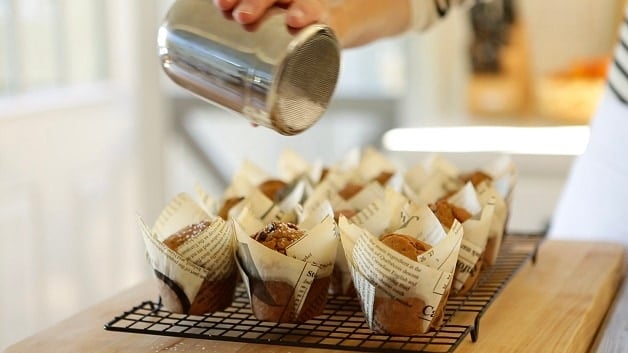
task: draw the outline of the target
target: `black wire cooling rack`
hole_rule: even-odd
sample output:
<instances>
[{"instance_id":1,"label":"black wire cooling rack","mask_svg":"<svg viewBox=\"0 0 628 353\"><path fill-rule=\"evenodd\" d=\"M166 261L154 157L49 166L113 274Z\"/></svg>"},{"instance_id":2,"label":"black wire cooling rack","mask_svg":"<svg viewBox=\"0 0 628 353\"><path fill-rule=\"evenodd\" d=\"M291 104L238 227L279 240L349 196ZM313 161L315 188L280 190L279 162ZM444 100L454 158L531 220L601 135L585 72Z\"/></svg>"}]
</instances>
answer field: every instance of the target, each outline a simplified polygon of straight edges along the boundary
<instances>
[{"instance_id":1,"label":"black wire cooling rack","mask_svg":"<svg viewBox=\"0 0 628 353\"><path fill-rule=\"evenodd\" d=\"M510 235L504 238L496 263L482 273L476 287L465 296L449 298L445 309L444 324L440 330L412 337L375 334L369 329L356 299L342 296L330 297L323 315L301 324L282 324L259 321L252 314L246 292L242 286L238 288L232 305L223 311L201 316L177 314L163 310L161 302L146 301L116 317L104 326L106 330L146 334L241 342L367 352L413 352L436 353L453 352L469 333L473 342L478 339L480 318L510 279L527 259L535 260L540 237L527 235ZM471 314L474 318L472 323L455 325L451 319L456 313Z\"/></svg>"}]
</instances>

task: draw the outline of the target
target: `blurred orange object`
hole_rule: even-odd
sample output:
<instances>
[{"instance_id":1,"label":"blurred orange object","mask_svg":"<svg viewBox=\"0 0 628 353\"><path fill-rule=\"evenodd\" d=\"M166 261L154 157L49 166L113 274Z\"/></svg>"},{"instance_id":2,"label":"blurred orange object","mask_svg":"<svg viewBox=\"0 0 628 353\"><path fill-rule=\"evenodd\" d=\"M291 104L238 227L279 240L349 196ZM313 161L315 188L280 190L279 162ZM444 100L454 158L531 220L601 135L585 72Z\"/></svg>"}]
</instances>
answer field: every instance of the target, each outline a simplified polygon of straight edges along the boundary
<instances>
[{"instance_id":1,"label":"blurred orange object","mask_svg":"<svg viewBox=\"0 0 628 353\"><path fill-rule=\"evenodd\" d=\"M606 77L611 60L609 56L604 56L600 57L592 58L574 61L572 65L565 70L556 73L552 76L555 78L563 78L567 79L578 78L590 78L594 79Z\"/></svg>"},{"instance_id":2,"label":"blurred orange object","mask_svg":"<svg viewBox=\"0 0 628 353\"><path fill-rule=\"evenodd\" d=\"M607 56L592 58L575 61L564 70L547 75L539 79L536 84L535 91L537 111L541 115L551 119L559 120L565 123L574 124L587 124L593 114L602 95L611 59Z\"/></svg>"}]
</instances>

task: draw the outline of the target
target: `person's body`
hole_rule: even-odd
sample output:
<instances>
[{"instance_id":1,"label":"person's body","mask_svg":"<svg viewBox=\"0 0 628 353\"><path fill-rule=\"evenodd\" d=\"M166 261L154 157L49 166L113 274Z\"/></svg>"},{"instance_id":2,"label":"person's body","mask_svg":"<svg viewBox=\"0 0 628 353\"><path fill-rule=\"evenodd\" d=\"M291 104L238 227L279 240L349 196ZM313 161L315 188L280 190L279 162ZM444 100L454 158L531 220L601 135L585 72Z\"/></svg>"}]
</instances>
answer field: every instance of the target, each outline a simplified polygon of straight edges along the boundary
<instances>
[{"instance_id":1,"label":"person's body","mask_svg":"<svg viewBox=\"0 0 628 353\"><path fill-rule=\"evenodd\" d=\"M599 106L592 119L590 140L586 151L577 158L570 172L550 225L549 236L555 238L584 239L613 241L628 244L628 40L628 8L627 4L608 78L608 85ZM419 30L427 28L447 13L450 5L464 3L472 3L476 0L441 1L437 0L395 0L391 1L369 0L214 0L216 6L227 11L233 11L234 18L241 23L250 23L259 19L267 8L277 3L288 8L286 21L288 25L298 28L317 21L329 24L337 33L343 47L357 46L383 38L400 34L413 28Z\"/></svg>"},{"instance_id":2,"label":"person's body","mask_svg":"<svg viewBox=\"0 0 628 353\"><path fill-rule=\"evenodd\" d=\"M625 11L608 77L608 82L605 93L591 122L591 133L587 149L575 162L570 173L561 198L556 208L549 232L550 236L555 238L590 239L616 241L628 244L628 73L628 5Z\"/></svg>"}]
</instances>

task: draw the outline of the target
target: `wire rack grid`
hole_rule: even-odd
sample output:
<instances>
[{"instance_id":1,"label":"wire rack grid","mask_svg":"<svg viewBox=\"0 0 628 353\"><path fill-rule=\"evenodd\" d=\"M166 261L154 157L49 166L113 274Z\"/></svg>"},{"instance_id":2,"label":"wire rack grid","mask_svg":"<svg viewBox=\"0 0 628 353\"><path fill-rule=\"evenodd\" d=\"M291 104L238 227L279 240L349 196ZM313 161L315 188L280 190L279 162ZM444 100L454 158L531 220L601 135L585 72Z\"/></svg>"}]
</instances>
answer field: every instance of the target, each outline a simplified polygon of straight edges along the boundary
<instances>
[{"instance_id":1,"label":"wire rack grid","mask_svg":"<svg viewBox=\"0 0 628 353\"><path fill-rule=\"evenodd\" d=\"M359 303L355 298L340 296L330 297L323 314L304 323L296 324L283 324L260 321L253 316L246 291L242 286L237 288L234 301L226 310L206 315L189 315L172 313L163 309L160 301L145 301L116 317L105 325L105 330L136 333L241 342L367 352L409 352L438 353L453 352L469 333L474 343L479 337L480 319L510 279L527 259L535 260L540 237L527 235L510 235L504 239L496 263L482 273L476 286L465 296L448 298L445 310L444 324L440 329L418 336L390 336L373 333L367 326ZM454 324L451 319L457 313L470 313L474 318L471 323Z\"/></svg>"}]
</instances>

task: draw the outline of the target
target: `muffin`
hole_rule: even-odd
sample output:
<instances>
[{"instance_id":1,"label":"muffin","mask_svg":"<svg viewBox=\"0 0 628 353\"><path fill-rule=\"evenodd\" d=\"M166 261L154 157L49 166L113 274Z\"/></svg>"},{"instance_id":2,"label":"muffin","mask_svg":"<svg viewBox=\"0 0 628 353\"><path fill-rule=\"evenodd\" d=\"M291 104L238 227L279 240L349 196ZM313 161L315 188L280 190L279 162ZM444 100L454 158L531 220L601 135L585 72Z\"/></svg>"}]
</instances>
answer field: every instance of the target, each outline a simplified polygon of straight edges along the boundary
<instances>
[{"instance_id":1,"label":"muffin","mask_svg":"<svg viewBox=\"0 0 628 353\"><path fill-rule=\"evenodd\" d=\"M360 192L365 186L365 184L363 184L352 182L348 182L338 193L344 200L348 200ZM387 182L391 179L394 174L390 172L384 171L369 181L374 181L378 183L382 186L385 186Z\"/></svg>"},{"instance_id":2,"label":"muffin","mask_svg":"<svg viewBox=\"0 0 628 353\"><path fill-rule=\"evenodd\" d=\"M271 200L276 201L280 199L281 192L287 185L286 183L280 180L276 179L270 179L265 181L258 185L258 189L266 196Z\"/></svg>"},{"instance_id":3,"label":"muffin","mask_svg":"<svg viewBox=\"0 0 628 353\"><path fill-rule=\"evenodd\" d=\"M171 249L177 251L180 246L187 241L197 236L207 229L212 223L208 220L204 220L198 223L189 225L179 230L165 239L164 239L163 243Z\"/></svg>"},{"instance_id":4,"label":"muffin","mask_svg":"<svg viewBox=\"0 0 628 353\"><path fill-rule=\"evenodd\" d=\"M263 321L280 322L303 322L322 314L327 298L327 294L330 282L330 276L314 279L298 315L294 311L294 287L288 283L280 281L263 281L256 279L251 279L251 302L252 310L256 318ZM265 246L286 256L286 249L306 234L296 224L280 222L272 222L260 231L252 235L253 239Z\"/></svg>"},{"instance_id":5,"label":"muffin","mask_svg":"<svg viewBox=\"0 0 628 353\"><path fill-rule=\"evenodd\" d=\"M240 202L245 198L243 197L232 197L225 200L217 215L223 219L224 220L228 220L229 215L229 211Z\"/></svg>"},{"instance_id":6,"label":"muffin","mask_svg":"<svg viewBox=\"0 0 628 353\"><path fill-rule=\"evenodd\" d=\"M252 236L252 238L265 246L286 256L286 248L291 244L305 235L305 233L294 224L290 223L276 222L272 222L263 229Z\"/></svg>"},{"instance_id":7,"label":"muffin","mask_svg":"<svg viewBox=\"0 0 628 353\"><path fill-rule=\"evenodd\" d=\"M392 332L396 335L412 335L417 333L417 329L424 320L422 313L425 306L425 302L419 298L399 298L395 299L384 296L376 296L373 308L378 325L385 331ZM417 261L417 257L432 248L429 244L403 234L390 233L381 237L381 242L411 260Z\"/></svg>"},{"instance_id":8,"label":"muffin","mask_svg":"<svg viewBox=\"0 0 628 353\"><path fill-rule=\"evenodd\" d=\"M450 203L443 199L442 199L434 203L429 205L430 208L434 213L444 228L449 229L453 224L454 220L457 220L461 223L471 218L472 216L469 212L462 208L456 206Z\"/></svg>"},{"instance_id":9,"label":"muffin","mask_svg":"<svg viewBox=\"0 0 628 353\"><path fill-rule=\"evenodd\" d=\"M390 333L394 335L411 336L417 334L417 327L420 327L422 323L425 319L420 314L425 307L425 302L419 298L403 298L402 301L384 296L375 296L373 307L373 313L376 321L375 324L378 328L377 331Z\"/></svg>"},{"instance_id":10,"label":"muffin","mask_svg":"<svg viewBox=\"0 0 628 353\"><path fill-rule=\"evenodd\" d=\"M373 179L373 180L378 182L380 185L385 186L387 182L391 179L394 174L394 173L383 171L377 176Z\"/></svg>"},{"instance_id":11,"label":"muffin","mask_svg":"<svg viewBox=\"0 0 628 353\"><path fill-rule=\"evenodd\" d=\"M363 185L351 182L348 182L338 193L344 200L348 200L350 199L361 191L364 187Z\"/></svg>"},{"instance_id":12,"label":"muffin","mask_svg":"<svg viewBox=\"0 0 628 353\"><path fill-rule=\"evenodd\" d=\"M419 240L406 235L400 234L390 233L385 235L380 239L382 243L408 258L414 261L417 261L417 257L432 248L430 245Z\"/></svg>"},{"instance_id":13,"label":"muffin","mask_svg":"<svg viewBox=\"0 0 628 353\"><path fill-rule=\"evenodd\" d=\"M329 175L330 171L330 169L326 167L324 167L321 172L319 182L320 182L324 181L327 176Z\"/></svg>"},{"instance_id":14,"label":"muffin","mask_svg":"<svg viewBox=\"0 0 628 353\"><path fill-rule=\"evenodd\" d=\"M174 283L167 283L163 277L159 284L159 290L163 300L169 310L176 312L195 315L199 315L213 312L221 310L229 306L233 300L233 296L237 275L237 271L233 271L230 275L223 279L217 280L210 280L206 277L194 299L191 304L185 295L181 295L175 288L179 287ZM203 233L212 223L208 220L204 220L197 223L189 225L179 230L163 240L164 245L177 253L180 246L192 239ZM161 277L157 272L157 277Z\"/></svg>"},{"instance_id":15,"label":"muffin","mask_svg":"<svg viewBox=\"0 0 628 353\"><path fill-rule=\"evenodd\" d=\"M489 175L483 172L478 170L473 172L462 174L459 175L459 179L464 183L471 182L473 186L477 186L484 181L492 181L492 177Z\"/></svg>"},{"instance_id":16,"label":"muffin","mask_svg":"<svg viewBox=\"0 0 628 353\"><path fill-rule=\"evenodd\" d=\"M334 213L334 219L337 223L340 217L340 216L344 216L344 217L349 219L355 216L358 212L354 210L350 209L341 209L339 210L335 210Z\"/></svg>"}]
</instances>

